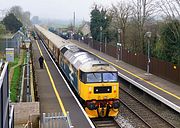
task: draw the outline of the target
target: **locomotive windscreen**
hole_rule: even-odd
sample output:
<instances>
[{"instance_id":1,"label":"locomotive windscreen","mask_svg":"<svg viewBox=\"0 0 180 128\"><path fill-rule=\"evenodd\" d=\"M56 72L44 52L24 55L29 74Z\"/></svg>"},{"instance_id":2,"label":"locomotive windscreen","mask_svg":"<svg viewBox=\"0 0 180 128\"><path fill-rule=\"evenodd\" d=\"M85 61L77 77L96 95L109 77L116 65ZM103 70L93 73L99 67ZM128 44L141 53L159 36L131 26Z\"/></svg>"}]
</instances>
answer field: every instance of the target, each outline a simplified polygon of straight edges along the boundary
<instances>
[{"instance_id":1,"label":"locomotive windscreen","mask_svg":"<svg viewBox=\"0 0 180 128\"><path fill-rule=\"evenodd\" d=\"M81 70L80 75L80 80L85 83L96 83L105 82L103 83L110 82L116 82L118 81L117 72L87 72L89 73L83 72Z\"/></svg>"}]
</instances>

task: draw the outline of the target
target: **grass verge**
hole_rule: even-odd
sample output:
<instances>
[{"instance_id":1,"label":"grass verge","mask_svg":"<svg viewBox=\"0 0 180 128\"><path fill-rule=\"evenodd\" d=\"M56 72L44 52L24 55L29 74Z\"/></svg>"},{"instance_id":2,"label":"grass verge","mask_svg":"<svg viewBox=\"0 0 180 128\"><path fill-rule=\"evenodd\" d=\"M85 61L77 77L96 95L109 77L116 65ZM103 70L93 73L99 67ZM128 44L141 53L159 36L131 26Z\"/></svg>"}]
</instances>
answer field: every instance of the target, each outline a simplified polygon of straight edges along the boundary
<instances>
[{"instance_id":1,"label":"grass verge","mask_svg":"<svg viewBox=\"0 0 180 128\"><path fill-rule=\"evenodd\" d=\"M20 82L18 81L20 81L21 71L21 67L19 66L14 69L14 73L12 79L11 84L10 88L11 87L10 89L11 95L10 95L12 103L13 102L17 102L17 97L19 90L19 86Z\"/></svg>"},{"instance_id":2,"label":"grass verge","mask_svg":"<svg viewBox=\"0 0 180 128\"><path fill-rule=\"evenodd\" d=\"M21 84L20 80L21 82L22 71L22 67L23 61L22 62L19 66L18 66L14 68L14 71L10 85L10 93L11 91L10 96L11 102L17 102L19 100L18 97L19 95L20 97L20 88ZM14 62L13 63L9 63L9 69L14 66L18 64L19 61L21 61L20 58L16 57ZM26 54L23 52L23 60L24 60Z\"/></svg>"}]
</instances>

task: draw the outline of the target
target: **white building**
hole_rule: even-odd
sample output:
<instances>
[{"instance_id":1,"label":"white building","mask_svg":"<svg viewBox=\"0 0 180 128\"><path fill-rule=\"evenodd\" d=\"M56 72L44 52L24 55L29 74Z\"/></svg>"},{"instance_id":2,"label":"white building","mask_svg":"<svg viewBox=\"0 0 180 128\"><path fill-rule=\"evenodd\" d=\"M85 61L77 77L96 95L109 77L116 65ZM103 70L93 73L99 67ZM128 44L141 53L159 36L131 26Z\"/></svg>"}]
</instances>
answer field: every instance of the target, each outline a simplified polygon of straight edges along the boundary
<instances>
[{"instance_id":1,"label":"white building","mask_svg":"<svg viewBox=\"0 0 180 128\"><path fill-rule=\"evenodd\" d=\"M80 31L82 32L84 36L90 37L91 35L90 27L90 23L88 22L83 22L85 23L81 26L83 27L80 27Z\"/></svg>"}]
</instances>

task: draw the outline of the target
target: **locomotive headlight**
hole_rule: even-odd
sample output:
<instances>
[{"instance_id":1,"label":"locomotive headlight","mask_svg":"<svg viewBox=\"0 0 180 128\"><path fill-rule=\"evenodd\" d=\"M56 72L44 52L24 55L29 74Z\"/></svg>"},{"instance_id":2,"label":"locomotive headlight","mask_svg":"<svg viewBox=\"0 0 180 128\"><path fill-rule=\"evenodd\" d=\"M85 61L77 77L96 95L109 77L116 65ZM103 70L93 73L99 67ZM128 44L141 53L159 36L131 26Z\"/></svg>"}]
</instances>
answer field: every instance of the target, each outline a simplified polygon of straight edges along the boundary
<instances>
[{"instance_id":1,"label":"locomotive headlight","mask_svg":"<svg viewBox=\"0 0 180 128\"><path fill-rule=\"evenodd\" d=\"M91 91L92 91L92 87L89 87L88 90Z\"/></svg>"},{"instance_id":2,"label":"locomotive headlight","mask_svg":"<svg viewBox=\"0 0 180 128\"><path fill-rule=\"evenodd\" d=\"M116 90L116 86L112 87L115 89L113 90Z\"/></svg>"},{"instance_id":3,"label":"locomotive headlight","mask_svg":"<svg viewBox=\"0 0 180 128\"><path fill-rule=\"evenodd\" d=\"M88 87L89 94L93 93L92 92L92 87Z\"/></svg>"}]
</instances>

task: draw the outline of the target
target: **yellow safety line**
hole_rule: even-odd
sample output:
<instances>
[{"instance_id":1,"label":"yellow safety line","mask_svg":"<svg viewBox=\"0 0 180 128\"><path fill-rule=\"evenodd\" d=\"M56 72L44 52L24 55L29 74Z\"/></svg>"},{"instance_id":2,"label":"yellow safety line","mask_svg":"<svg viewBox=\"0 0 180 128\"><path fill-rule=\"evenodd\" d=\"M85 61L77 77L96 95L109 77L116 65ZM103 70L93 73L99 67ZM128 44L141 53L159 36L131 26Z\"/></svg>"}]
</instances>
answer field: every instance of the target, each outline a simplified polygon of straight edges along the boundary
<instances>
[{"instance_id":1,"label":"yellow safety line","mask_svg":"<svg viewBox=\"0 0 180 128\"><path fill-rule=\"evenodd\" d=\"M162 88L157 86L157 85L154 84L148 81L147 81L144 79L140 77L125 69L107 60L97 55L96 55L87 49L80 46L78 47L82 47L80 48L84 49L88 51L94 55L105 61L118 68L126 72L139 79L149 84L162 91L178 99L179 101L180 99L180 97Z\"/></svg>"},{"instance_id":2,"label":"yellow safety line","mask_svg":"<svg viewBox=\"0 0 180 128\"><path fill-rule=\"evenodd\" d=\"M57 90L53 79L50 72L46 62L44 58L44 62L49 78L50 78L51 84L54 90L56 96L58 100L60 106L63 112L64 116L67 116L67 114L65 110L64 106L61 99ZM43 56L42 52L38 43L36 39L36 43L37 45L41 56Z\"/></svg>"},{"instance_id":3,"label":"yellow safety line","mask_svg":"<svg viewBox=\"0 0 180 128\"><path fill-rule=\"evenodd\" d=\"M33 79L32 67L32 63L30 66L30 70L31 74L30 72L30 78L31 88L32 102L35 102L34 92Z\"/></svg>"}]
</instances>

